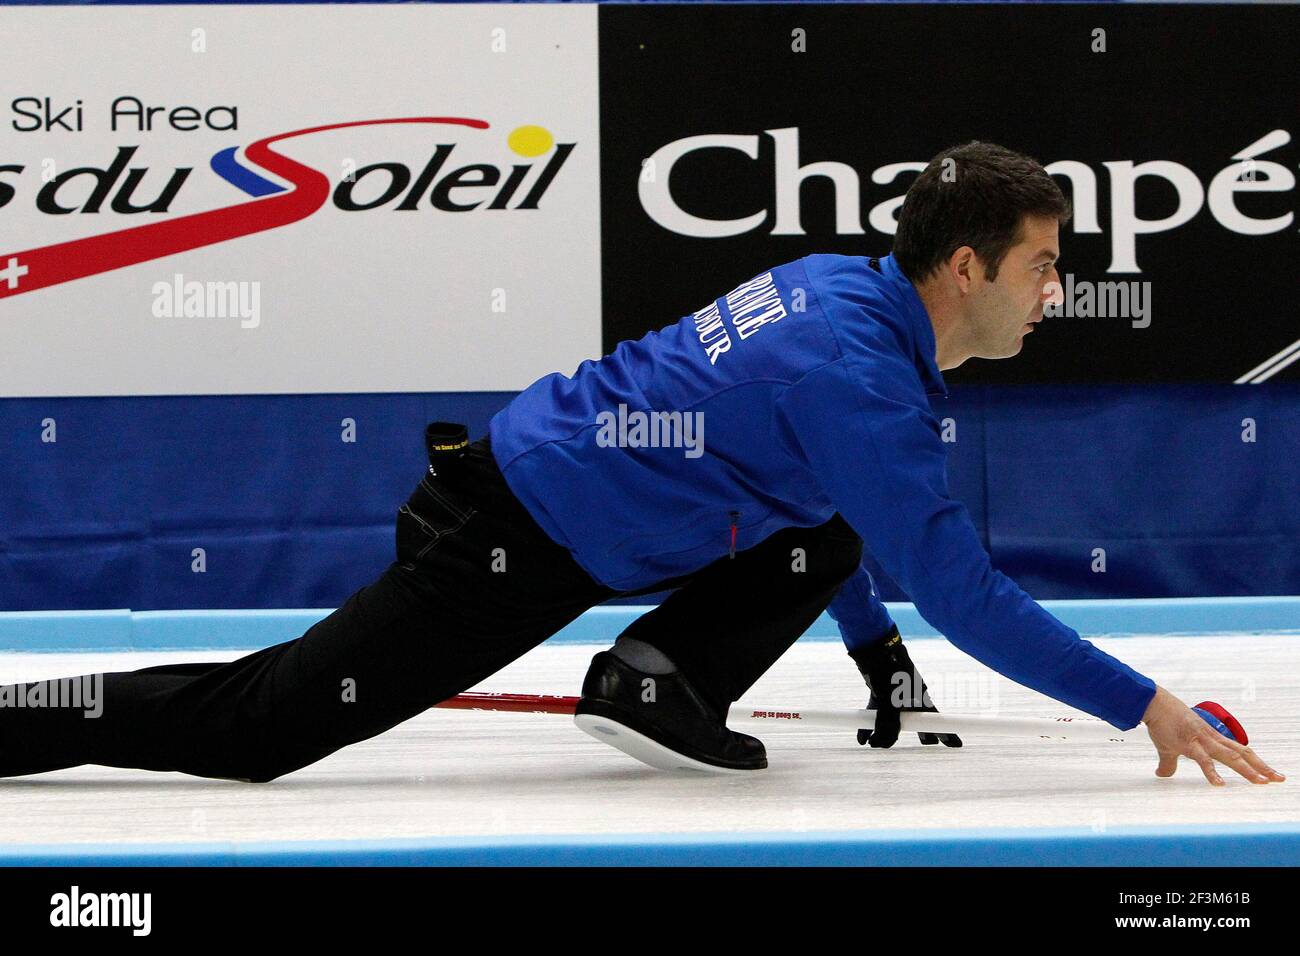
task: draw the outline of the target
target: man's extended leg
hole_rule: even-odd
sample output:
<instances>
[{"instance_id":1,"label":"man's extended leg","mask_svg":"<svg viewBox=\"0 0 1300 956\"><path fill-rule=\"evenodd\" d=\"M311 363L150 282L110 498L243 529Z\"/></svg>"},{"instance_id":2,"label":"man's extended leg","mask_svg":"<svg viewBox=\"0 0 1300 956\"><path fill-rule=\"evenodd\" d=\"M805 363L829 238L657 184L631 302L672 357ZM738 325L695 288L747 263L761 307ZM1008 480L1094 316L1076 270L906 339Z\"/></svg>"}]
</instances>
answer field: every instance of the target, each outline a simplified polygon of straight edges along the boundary
<instances>
[{"instance_id":1,"label":"man's extended leg","mask_svg":"<svg viewBox=\"0 0 1300 956\"><path fill-rule=\"evenodd\" d=\"M102 715L93 719L69 708L0 708L0 775L28 774L89 763L257 781L269 780L311 763L348 744L372 737L474 684L509 663L613 592L597 584L536 526L505 485L484 441L476 442L454 472L424 479L397 516L397 562L301 637L228 663L171 665L103 676Z\"/></svg>"}]
</instances>

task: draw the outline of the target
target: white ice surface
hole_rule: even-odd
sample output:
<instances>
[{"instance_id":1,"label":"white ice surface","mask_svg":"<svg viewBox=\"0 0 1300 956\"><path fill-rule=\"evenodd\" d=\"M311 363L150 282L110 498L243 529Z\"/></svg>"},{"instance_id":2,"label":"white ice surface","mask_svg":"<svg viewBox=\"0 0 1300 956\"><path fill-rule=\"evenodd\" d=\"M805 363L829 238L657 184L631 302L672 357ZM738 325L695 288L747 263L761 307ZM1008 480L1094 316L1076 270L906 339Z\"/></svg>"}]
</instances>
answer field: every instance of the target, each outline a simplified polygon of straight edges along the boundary
<instances>
[{"instance_id":1,"label":"white ice surface","mask_svg":"<svg viewBox=\"0 0 1300 956\"><path fill-rule=\"evenodd\" d=\"M921 747L913 735L886 752L859 747L850 733L762 727L771 767L747 776L678 775L654 771L584 735L565 717L435 710L272 783L259 785L91 766L0 781L0 844L313 840L503 834L845 830L871 828L1079 827L1300 821L1300 737L1296 715L1300 694L1300 635L1094 638L1094 643L1157 680L1190 704L1215 699L1239 716L1258 754L1292 778L1283 784L1253 785L1223 768L1226 787L1213 789L1189 760L1168 780L1154 777L1155 752L1147 741L1113 744L968 738L965 748ZM914 640L908 644L942 711L1051 717L1069 710L994 674L941 640ZM862 680L837 643L798 643L741 701L762 706L857 707L865 705ZM138 668L176 661L233 659L238 651L172 653L0 654L0 683ZM595 646L542 646L474 689L503 692L575 694Z\"/></svg>"}]
</instances>

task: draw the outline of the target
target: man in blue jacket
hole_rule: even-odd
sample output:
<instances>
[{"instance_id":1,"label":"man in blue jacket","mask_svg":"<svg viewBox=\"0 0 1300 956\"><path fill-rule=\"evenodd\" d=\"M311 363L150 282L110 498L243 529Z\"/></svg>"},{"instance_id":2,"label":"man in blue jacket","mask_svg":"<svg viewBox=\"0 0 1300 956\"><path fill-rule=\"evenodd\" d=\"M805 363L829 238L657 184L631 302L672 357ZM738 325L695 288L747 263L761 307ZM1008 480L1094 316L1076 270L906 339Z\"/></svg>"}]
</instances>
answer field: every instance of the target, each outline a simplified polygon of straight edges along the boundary
<instances>
[{"instance_id":1,"label":"man in blue jacket","mask_svg":"<svg viewBox=\"0 0 1300 956\"><path fill-rule=\"evenodd\" d=\"M817 254L771 268L675 323L566 374L547 375L520 394L473 444L455 427L436 422L427 432L430 469L398 514L396 563L303 637L230 663L181 665L105 676L103 718L88 722L30 710L6 719L18 747L0 747L0 773L30 773L89 761L263 782L373 735L484 679L599 602L616 595L672 591L591 662L576 720L584 730L654 766L749 771L767 766L762 742L724 726L727 710L828 607L869 687L877 721L858 741L888 748L898 737L901 711L934 708L860 559L865 547L950 642L1005 676L1127 730L1144 720L1161 758L1157 774L1171 775L1181 754L1194 758L1214 784L1216 759L1256 783L1282 779L1246 747L1222 737L1162 687L1081 639L992 566L964 507L947 495L944 446L927 396L945 393L942 372L972 358L1009 358L1044 315L1069 204L1039 163L999 147L974 142L938 155L907 192L892 254L883 258ZM961 744L953 735L921 735L923 743Z\"/></svg>"}]
</instances>

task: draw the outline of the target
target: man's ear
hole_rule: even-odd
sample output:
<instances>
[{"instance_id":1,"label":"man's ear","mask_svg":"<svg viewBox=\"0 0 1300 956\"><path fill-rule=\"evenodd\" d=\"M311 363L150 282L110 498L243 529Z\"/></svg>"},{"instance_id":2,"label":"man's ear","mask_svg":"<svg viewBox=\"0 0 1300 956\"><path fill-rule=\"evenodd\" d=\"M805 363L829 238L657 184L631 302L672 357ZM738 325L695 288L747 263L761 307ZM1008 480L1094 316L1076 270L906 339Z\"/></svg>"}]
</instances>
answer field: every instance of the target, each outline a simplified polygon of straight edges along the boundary
<instances>
[{"instance_id":1,"label":"man's ear","mask_svg":"<svg viewBox=\"0 0 1300 956\"><path fill-rule=\"evenodd\" d=\"M971 293L974 283L977 269L981 270L979 274L982 276L982 270L974 249L969 246L962 246L953 252L947 263L947 268L962 295Z\"/></svg>"}]
</instances>

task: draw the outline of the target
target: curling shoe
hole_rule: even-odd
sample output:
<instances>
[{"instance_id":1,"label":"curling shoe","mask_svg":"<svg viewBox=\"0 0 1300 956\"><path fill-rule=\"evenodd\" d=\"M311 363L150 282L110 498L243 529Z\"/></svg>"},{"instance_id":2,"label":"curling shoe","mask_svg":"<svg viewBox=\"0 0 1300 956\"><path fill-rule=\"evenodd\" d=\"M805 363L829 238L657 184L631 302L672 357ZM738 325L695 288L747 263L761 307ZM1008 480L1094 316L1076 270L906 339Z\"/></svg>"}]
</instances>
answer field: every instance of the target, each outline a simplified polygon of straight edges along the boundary
<instances>
[{"instance_id":1,"label":"curling shoe","mask_svg":"<svg viewBox=\"0 0 1300 956\"><path fill-rule=\"evenodd\" d=\"M663 675L641 672L607 651L594 656L583 685L582 696L575 710L575 724L589 735L657 769L720 772L743 772L767 768L765 745L754 737L729 730L717 712L677 670Z\"/></svg>"}]
</instances>

